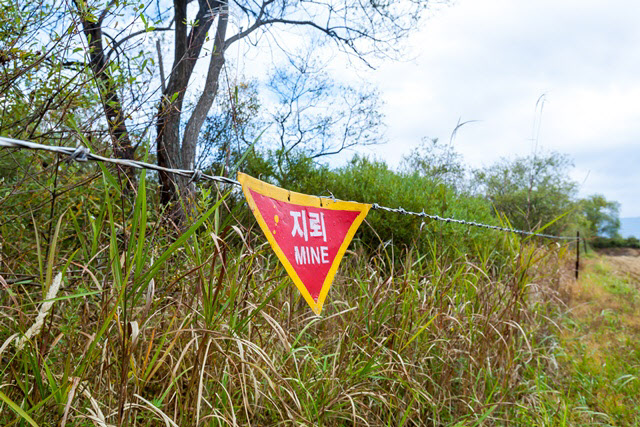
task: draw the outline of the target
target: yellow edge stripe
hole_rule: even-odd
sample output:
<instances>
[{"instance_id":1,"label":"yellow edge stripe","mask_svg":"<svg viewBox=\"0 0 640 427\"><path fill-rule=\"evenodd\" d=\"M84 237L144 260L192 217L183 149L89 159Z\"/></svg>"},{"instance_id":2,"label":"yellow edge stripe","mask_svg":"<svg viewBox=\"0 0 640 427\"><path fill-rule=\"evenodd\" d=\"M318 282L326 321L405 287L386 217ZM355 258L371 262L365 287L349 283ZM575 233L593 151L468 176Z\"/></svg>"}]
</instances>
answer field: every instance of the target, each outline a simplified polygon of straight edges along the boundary
<instances>
[{"instance_id":1,"label":"yellow edge stripe","mask_svg":"<svg viewBox=\"0 0 640 427\"><path fill-rule=\"evenodd\" d=\"M319 315L341 260L344 255L349 244L370 209L371 205L353 202L348 202L303 194L286 190L259 180L243 173L239 172L237 178L241 184L247 201L261 229L296 286L313 311ZM276 200L301 205L316 207L333 210L342 210L359 211L359 214L351 225L323 283L317 304L313 299L284 253L280 248L256 205L249 189Z\"/></svg>"}]
</instances>

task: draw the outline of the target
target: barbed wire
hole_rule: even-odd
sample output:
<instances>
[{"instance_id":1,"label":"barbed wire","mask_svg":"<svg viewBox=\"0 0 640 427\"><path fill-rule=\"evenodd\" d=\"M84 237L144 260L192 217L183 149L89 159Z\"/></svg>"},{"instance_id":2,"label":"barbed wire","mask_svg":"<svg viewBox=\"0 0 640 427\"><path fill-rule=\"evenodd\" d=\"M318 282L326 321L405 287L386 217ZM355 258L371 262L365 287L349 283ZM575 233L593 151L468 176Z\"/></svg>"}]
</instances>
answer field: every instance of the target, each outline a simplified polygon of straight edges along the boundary
<instances>
[{"instance_id":1,"label":"barbed wire","mask_svg":"<svg viewBox=\"0 0 640 427\"><path fill-rule=\"evenodd\" d=\"M81 146L75 148L60 146L52 146L46 145L4 137L0 137L0 147L16 148L37 150L41 150L68 155L69 159L80 162L93 161L116 164L121 166L130 167L138 169L147 169L174 174L185 177L189 177L192 181L196 182L202 179L228 184L240 185L239 181L226 177L206 174L200 170L189 170L167 168L149 163L133 160L108 158L91 153L88 148Z\"/></svg>"},{"instance_id":2,"label":"barbed wire","mask_svg":"<svg viewBox=\"0 0 640 427\"><path fill-rule=\"evenodd\" d=\"M372 209L385 211L405 215L409 215L450 223L455 223L463 225L476 227L518 234L563 240L575 240L578 238L574 236L558 236L510 228L463 220L452 218L447 218L425 213L424 211L420 212L416 212L408 211L401 207L399 208L392 208L381 206L376 203L372 203Z\"/></svg>"},{"instance_id":3,"label":"barbed wire","mask_svg":"<svg viewBox=\"0 0 640 427\"><path fill-rule=\"evenodd\" d=\"M167 168L152 164L135 160L117 159L105 157L91 153L88 148L79 145L75 148L60 146L53 146L4 137L0 137L0 147L24 149L41 150L67 155L70 160L80 162L95 161L116 164L121 166L160 171L190 178L190 182L196 182L203 179L226 184L241 186L240 182L227 177L207 174L198 169L191 170ZM382 206L377 203L371 203L371 209L404 215L409 215L443 222L488 229L517 234L560 240L579 240L574 236L559 236L522 230L518 229L498 226L452 218L448 218L421 212L408 211L401 207L393 208ZM335 200L334 196L330 197Z\"/></svg>"}]
</instances>

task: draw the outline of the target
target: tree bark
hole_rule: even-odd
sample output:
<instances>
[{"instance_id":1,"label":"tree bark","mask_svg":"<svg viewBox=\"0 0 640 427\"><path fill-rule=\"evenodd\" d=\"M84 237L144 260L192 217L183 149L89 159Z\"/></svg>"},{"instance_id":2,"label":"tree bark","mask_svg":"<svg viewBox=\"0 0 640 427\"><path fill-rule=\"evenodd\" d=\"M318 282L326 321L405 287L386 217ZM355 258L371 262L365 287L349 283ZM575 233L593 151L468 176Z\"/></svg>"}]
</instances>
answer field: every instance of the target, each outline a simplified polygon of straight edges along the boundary
<instances>
[{"instance_id":1,"label":"tree bark","mask_svg":"<svg viewBox=\"0 0 640 427\"><path fill-rule=\"evenodd\" d=\"M180 133L181 113L186 89L203 46L208 32L212 25L216 11L222 10L223 4L219 2L212 2L205 0L199 0L199 8L195 20L196 24L187 35L187 6L188 0L174 0L174 4L176 28L174 45L175 51L174 62L168 84L159 108L157 123L157 142L158 165L170 168L190 169L193 165L195 158L195 146L201 125L195 130L195 122L190 128L189 135L195 134L195 140L190 136L186 144L181 140ZM160 195L161 203L166 204L179 201L179 196L186 193L189 179L184 177L172 176L167 173L160 173ZM226 32L226 14L224 19L219 19L218 27L223 26ZM219 56L212 55L212 61ZM217 88L217 77L215 82Z\"/></svg>"},{"instance_id":2,"label":"tree bark","mask_svg":"<svg viewBox=\"0 0 640 427\"><path fill-rule=\"evenodd\" d=\"M210 62L204 89L191 116L188 121L185 130L182 145L182 153L185 166L191 170L194 166L198 136L209 111L217 94L219 83L219 76L225 61L224 56L224 45L228 19L226 8L219 16L212 55Z\"/></svg>"}]
</instances>

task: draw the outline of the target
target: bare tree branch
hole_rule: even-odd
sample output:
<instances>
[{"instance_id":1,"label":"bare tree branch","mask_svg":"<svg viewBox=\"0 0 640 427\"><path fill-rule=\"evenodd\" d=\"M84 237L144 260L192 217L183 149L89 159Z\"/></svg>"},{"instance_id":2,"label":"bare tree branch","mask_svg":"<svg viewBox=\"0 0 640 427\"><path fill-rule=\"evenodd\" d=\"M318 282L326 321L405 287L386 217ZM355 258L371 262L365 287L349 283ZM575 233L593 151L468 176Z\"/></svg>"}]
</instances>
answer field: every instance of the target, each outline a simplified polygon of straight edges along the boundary
<instances>
[{"instance_id":1,"label":"bare tree branch","mask_svg":"<svg viewBox=\"0 0 640 427\"><path fill-rule=\"evenodd\" d=\"M173 30L172 25L173 27L173 18L167 27L157 27L157 28L141 30L130 34L122 39L112 42L111 49L106 53L107 60L115 50L120 47L129 40L138 36L154 32L158 32L169 31Z\"/></svg>"}]
</instances>

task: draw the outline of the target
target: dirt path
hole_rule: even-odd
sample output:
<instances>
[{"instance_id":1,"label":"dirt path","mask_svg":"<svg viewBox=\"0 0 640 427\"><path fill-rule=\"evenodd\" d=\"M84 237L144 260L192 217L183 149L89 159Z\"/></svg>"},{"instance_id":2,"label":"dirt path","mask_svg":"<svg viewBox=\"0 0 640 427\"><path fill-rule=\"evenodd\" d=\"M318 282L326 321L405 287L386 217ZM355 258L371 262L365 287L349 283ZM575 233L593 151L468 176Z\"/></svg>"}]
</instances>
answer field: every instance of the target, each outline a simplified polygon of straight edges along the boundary
<instances>
[{"instance_id":1,"label":"dirt path","mask_svg":"<svg viewBox=\"0 0 640 427\"><path fill-rule=\"evenodd\" d=\"M609 263L614 267L617 274L628 274L633 281L637 284L640 284L640 256L630 256L626 255L620 256L605 256L604 257L608 263Z\"/></svg>"},{"instance_id":2,"label":"dirt path","mask_svg":"<svg viewBox=\"0 0 640 427\"><path fill-rule=\"evenodd\" d=\"M605 261L613 266L617 274L623 275L627 274L632 277L635 281L640 282L640 249L622 248L611 248L598 251L599 254Z\"/></svg>"}]
</instances>

